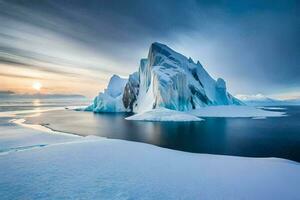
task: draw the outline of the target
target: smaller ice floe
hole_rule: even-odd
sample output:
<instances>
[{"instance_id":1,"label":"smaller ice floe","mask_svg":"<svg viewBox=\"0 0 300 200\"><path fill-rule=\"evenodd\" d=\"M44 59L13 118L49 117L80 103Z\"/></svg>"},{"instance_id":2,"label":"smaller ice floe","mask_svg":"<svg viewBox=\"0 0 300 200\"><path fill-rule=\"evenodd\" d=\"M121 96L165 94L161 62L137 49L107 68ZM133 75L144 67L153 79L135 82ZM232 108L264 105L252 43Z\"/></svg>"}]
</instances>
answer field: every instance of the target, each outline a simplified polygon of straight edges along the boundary
<instances>
[{"instance_id":1,"label":"smaller ice floe","mask_svg":"<svg viewBox=\"0 0 300 200\"><path fill-rule=\"evenodd\" d=\"M249 106L237 106L227 105L225 106L210 106L201 108L194 110L189 111L190 114L200 117L251 117L255 118L270 117L277 117L286 116L285 112L273 111L268 110L264 110L257 108Z\"/></svg>"},{"instance_id":2,"label":"smaller ice floe","mask_svg":"<svg viewBox=\"0 0 300 200\"><path fill-rule=\"evenodd\" d=\"M130 120L147 121L174 121L178 122L195 121L200 121L204 120L193 115L183 112L172 110L163 108L159 108L157 109L152 110L142 113L136 114L132 116L126 118L126 120Z\"/></svg>"},{"instance_id":3,"label":"smaller ice floe","mask_svg":"<svg viewBox=\"0 0 300 200\"><path fill-rule=\"evenodd\" d=\"M253 117L252 119L258 120L261 119L265 119L267 118L263 116L261 117Z\"/></svg>"},{"instance_id":4,"label":"smaller ice floe","mask_svg":"<svg viewBox=\"0 0 300 200\"><path fill-rule=\"evenodd\" d=\"M256 107L260 109L275 110L273 111L277 110L281 110L279 111L284 110L286 110L286 108L280 107L267 107L263 106L265 107Z\"/></svg>"}]
</instances>

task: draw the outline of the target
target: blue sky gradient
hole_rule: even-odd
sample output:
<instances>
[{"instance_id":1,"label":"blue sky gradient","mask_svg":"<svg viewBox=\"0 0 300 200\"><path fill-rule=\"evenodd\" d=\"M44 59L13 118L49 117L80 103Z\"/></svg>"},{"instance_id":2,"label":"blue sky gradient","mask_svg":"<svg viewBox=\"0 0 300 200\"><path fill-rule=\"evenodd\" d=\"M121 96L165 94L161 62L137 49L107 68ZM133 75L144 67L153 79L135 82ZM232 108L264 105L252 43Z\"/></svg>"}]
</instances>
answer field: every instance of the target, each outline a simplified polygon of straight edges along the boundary
<instances>
[{"instance_id":1,"label":"blue sky gradient","mask_svg":"<svg viewBox=\"0 0 300 200\"><path fill-rule=\"evenodd\" d=\"M46 92L80 93L92 96L104 88L111 74L118 74L125 76L137 70L140 58L146 57L150 44L156 41L164 43L183 54L201 62L214 78L222 77L226 80L230 91L234 94L251 94L262 93L270 95L299 94L300 88L300 45L299 38L300 32L299 1L170 1L114 1L78 1L62 0L45 1L31 0L25 1L1 1L0 8L0 76L3 81L0 86L0 90L26 91L26 87L32 82L37 80L44 83Z\"/></svg>"}]
</instances>

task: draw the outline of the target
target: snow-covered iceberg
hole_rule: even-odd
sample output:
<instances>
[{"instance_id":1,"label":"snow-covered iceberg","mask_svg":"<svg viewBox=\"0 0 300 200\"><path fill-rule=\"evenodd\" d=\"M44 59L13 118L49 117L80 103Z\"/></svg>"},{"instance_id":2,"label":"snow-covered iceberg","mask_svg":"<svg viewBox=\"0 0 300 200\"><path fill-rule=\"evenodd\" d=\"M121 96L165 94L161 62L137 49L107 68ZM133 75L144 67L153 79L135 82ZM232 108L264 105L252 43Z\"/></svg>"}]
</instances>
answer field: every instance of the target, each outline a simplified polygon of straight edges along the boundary
<instances>
[{"instance_id":1,"label":"snow-covered iceberg","mask_svg":"<svg viewBox=\"0 0 300 200\"><path fill-rule=\"evenodd\" d=\"M85 107L85 111L102 112L124 112L125 110L122 98L123 96L124 89L127 82L127 79L122 78L117 75L113 75L110 80L107 88L104 92L100 92L98 96L94 98L93 104L92 104L86 108Z\"/></svg>"},{"instance_id":2,"label":"snow-covered iceberg","mask_svg":"<svg viewBox=\"0 0 300 200\"><path fill-rule=\"evenodd\" d=\"M255 106L270 105L280 105L284 102L279 100L271 98L259 93L260 94L250 95L245 95L239 94L241 95L236 95L236 99L237 98L241 100L247 105Z\"/></svg>"},{"instance_id":3,"label":"snow-covered iceberg","mask_svg":"<svg viewBox=\"0 0 300 200\"><path fill-rule=\"evenodd\" d=\"M112 78L106 91L95 98L94 103L85 110L99 112L122 112L126 111L138 113L142 113L157 108L163 108L180 111L186 111L212 105L242 105L242 102L227 92L226 84L224 80L220 78L214 80L207 72L199 62L195 63L192 59L181 55L165 45L156 42L151 45L147 58L141 59L138 72L132 74L127 81L115 75ZM111 95L110 85L115 82L113 89L119 91ZM118 81L113 80L118 78Z\"/></svg>"}]
</instances>

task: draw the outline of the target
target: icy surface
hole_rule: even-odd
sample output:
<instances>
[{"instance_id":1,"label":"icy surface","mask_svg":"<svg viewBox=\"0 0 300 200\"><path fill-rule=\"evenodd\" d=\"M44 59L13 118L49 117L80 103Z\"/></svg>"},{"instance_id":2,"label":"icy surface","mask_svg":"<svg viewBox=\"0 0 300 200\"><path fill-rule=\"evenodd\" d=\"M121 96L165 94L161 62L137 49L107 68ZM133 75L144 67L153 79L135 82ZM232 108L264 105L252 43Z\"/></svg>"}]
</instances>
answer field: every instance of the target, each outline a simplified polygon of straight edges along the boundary
<instances>
[{"instance_id":1,"label":"icy surface","mask_svg":"<svg viewBox=\"0 0 300 200\"><path fill-rule=\"evenodd\" d=\"M124 106L126 109L132 111L134 106L135 106L134 103L136 102L139 92L139 75L137 71L129 76L128 82L127 82L125 87L124 92L122 99Z\"/></svg>"},{"instance_id":2,"label":"icy surface","mask_svg":"<svg viewBox=\"0 0 300 200\"><path fill-rule=\"evenodd\" d=\"M243 199L247 200L258 199L289 200L298 199L300 193L299 189L300 179L300 164L287 160L272 158L249 158L190 153L171 150L141 143L99 138L95 137L87 138L82 137L78 138L61 136L18 127L9 126L0 128L0 148L24 147L17 150L0 154L0 195L2 200L19 199L158 199Z\"/></svg>"},{"instance_id":3,"label":"icy surface","mask_svg":"<svg viewBox=\"0 0 300 200\"><path fill-rule=\"evenodd\" d=\"M141 59L138 71L129 76L128 82L115 75L112 78L107 89L104 93L100 93L95 99L93 104L85 110L97 112L115 112L132 111L136 113L142 113L157 108L164 108L181 111L186 111L202 107L214 105L239 105L244 104L227 92L226 82L221 78L214 80L207 72L199 62L195 63L191 58L188 58L176 52L167 46L156 42L151 44L147 58Z\"/></svg>"},{"instance_id":4,"label":"icy surface","mask_svg":"<svg viewBox=\"0 0 300 200\"><path fill-rule=\"evenodd\" d=\"M263 110L261 109L249 106L238 106L232 105L230 106L211 106L198 109L189 111L189 113L199 117L256 117L254 118L263 117L278 117L285 116L285 112L280 112L276 110L272 111Z\"/></svg>"},{"instance_id":5,"label":"icy surface","mask_svg":"<svg viewBox=\"0 0 300 200\"><path fill-rule=\"evenodd\" d=\"M173 110L162 108L157 108L159 109L154 109L143 113L139 113L132 116L125 118L128 120L147 121L178 121L176 122L183 121L202 121L203 119L196 117L193 115L183 112Z\"/></svg>"},{"instance_id":6,"label":"icy surface","mask_svg":"<svg viewBox=\"0 0 300 200\"><path fill-rule=\"evenodd\" d=\"M117 75L113 75L110 80L108 85L107 89L103 92L110 96L115 98L123 94L123 92L125 85L127 81L127 79L124 79L120 77Z\"/></svg>"},{"instance_id":7,"label":"icy surface","mask_svg":"<svg viewBox=\"0 0 300 200\"><path fill-rule=\"evenodd\" d=\"M93 104L89 106L85 109L86 111L101 112L122 112L126 111L123 104L122 99L125 86L127 82L127 79L122 78L117 75L113 75L110 80L108 85L104 92L100 92L98 96L96 97L95 98Z\"/></svg>"},{"instance_id":8,"label":"icy surface","mask_svg":"<svg viewBox=\"0 0 300 200\"><path fill-rule=\"evenodd\" d=\"M156 108L166 108L174 110L185 111L201 107L212 105L228 105L235 104L239 105L244 104L228 93L226 88L226 84L224 80L220 78L216 81L208 74L200 63L201 62L194 63L192 59L184 56L174 51L165 45L158 43L153 43L150 48L148 58L141 61L139 71L140 83L139 94L137 100L136 106L133 110L134 112L141 113Z\"/></svg>"}]
</instances>

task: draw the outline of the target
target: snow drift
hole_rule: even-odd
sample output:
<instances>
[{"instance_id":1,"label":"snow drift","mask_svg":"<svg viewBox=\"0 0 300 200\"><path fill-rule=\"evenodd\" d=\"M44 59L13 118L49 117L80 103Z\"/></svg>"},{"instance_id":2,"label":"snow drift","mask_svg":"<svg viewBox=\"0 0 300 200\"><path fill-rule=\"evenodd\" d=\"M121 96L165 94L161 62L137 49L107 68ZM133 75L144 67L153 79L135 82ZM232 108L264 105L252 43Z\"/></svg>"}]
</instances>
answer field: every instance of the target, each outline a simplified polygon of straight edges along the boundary
<instances>
[{"instance_id":1,"label":"snow drift","mask_svg":"<svg viewBox=\"0 0 300 200\"><path fill-rule=\"evenodd\" d=\"M247 200L258 199L286 200L299 199L300 169L299 163L277 158L252 158L192 153L177 151L146 144L121 140L107 139L96 137L75 137L71 135L60 135L53 133L47 133L18 126L10 125L0 127L0 167L0 193L1 199L40 199L44 200L59 199L203 199L207 200L214 199L243 199Z\"/></svg>"}]
</instances>

